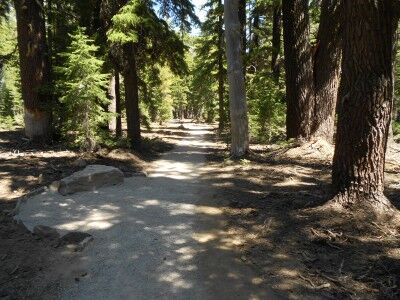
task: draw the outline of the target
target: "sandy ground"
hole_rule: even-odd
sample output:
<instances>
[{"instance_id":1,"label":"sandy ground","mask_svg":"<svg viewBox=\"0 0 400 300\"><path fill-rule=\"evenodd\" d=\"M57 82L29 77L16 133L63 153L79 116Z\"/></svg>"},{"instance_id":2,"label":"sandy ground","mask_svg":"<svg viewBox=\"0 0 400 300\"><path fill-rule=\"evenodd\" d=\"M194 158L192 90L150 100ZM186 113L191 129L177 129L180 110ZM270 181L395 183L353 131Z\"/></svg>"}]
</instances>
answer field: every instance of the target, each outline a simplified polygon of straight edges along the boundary
<instances>
[{"instance_id":1,"label":"sandy ground","mask_svg":"<svg viewBox=\"0 0 400 300\"><path fill-rule=\"evenodd\" d=\"M115 187L105 188L95 192L80 193L66 197L56 194L46 193L32 197L21 208L21 213L17 216L29 229L38 224L52 226L63 232L75 230L88 232L94 236L94 241L79 255L72 260L68 268L64 267L57 276L62 276L57 294L46 295L50 298L71 299L274 299L279 297L267 286L267 282L261 277L240 258L237 245L241 244L240 237L227 231L227 221L222 209L230 202L202 178L208 171L205 162L205 153L210 145L204 137L212 128L205 125L185 124L187 134L176 138L176 147L158 160L151 164L148 178L133 177L125 179L125 183Z\"/></svg>"}]
</instances>

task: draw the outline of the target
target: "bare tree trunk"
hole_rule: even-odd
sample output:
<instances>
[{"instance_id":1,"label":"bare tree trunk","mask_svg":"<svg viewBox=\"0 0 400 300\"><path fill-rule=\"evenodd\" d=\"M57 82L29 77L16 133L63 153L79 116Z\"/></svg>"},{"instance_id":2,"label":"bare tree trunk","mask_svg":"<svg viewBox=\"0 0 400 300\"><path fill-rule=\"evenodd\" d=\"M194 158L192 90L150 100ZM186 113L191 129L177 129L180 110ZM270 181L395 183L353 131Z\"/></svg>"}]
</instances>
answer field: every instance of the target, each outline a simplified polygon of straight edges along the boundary
<instances>
[{"instance_id":1,"label":"bare tree trunk","mask_svg":"<svg viewBox=\"0 0 400 300\"><path fill-rule=\"evenodd\" d=\"M116 113L116 100L115 79L115 75L110 78L109 86L109 90L108 93L111 101L108 107L108 112L115 113ZM109 130L115 132L116 130L116 118L110 118L108 126Z\"/></svg>"},{"instance_id":2,"label":"bare tree trunk","mask_svg":"<svg viewBox=\"0 0 400 300\"><path fill-rule=\"evenodd\" d=\"M231 132L231 155L234 157L240 157L246 154L249 147L248 124L247 108L243 67L242 49L241 48L240 24L238 11L239 5L239 0L224 0L224 7L225 32L226 44L226 49L228 68L229 96L230 104Z\"/></svg>"},{"instance_id":3,"label":"bare tree trunk","mask_svg":"<svg viewBox=\"0 0 400 300\"><path fill-rule=\"evenodd\" d=\"M286 89L287 111L287 137L306 140L321 138L331 142L333 139L335 114L339 82L341 54L340 38L341 34L341 25L340 18L342 11L341 1L325 0L321 1L321 12L317 43L313 49L310 44L309 29L308 0L289 0L283 2L283 16L285 48Z\"/></svg>"},{"instance_id":4,"label":"bare tree trunk","mask_svg":"<svg viewBox=\"0 0 400 300\"><path fill-rule=\"evenodd\" d=\"M271 67L274 79L277 84L279 82L280 72L280 61L279 63L281 48L281 43L282 21L282 9L281 4L275 4L273 8L273 17L272 40L272 52Z\"/></svg>"},{"instance_id":5,"label":"bare tree trunk","mask_svg":"<svg viewBox=\"0 0 400 300\"><path fill-rule=\"evenodd\" d=\"M344 12L343 55L341 89L343 95L340 101L338 111L339 115L332 177L333 185L338 194L335 200L345 206L360 202L362 206L371 205L379 210L391 205L383 195L384 187L384 174L385 154L393 102L393 51L395 35L398 21L397 11L393 1L354 0L345 2ZM368 30L361 30L361 28L368 28Z\"/></svg>"},{"instance_id":6,"label":"bare tree trunk","mask_svg":"<svg viewBox=\"0 0 400 300\"><path fill-rule=\"evenodd\" d=\"M115 71L115 94L116 114L117 112L116 121L116 135L117 137L121 137L122 135L122 118L121 114L122 114L121 106L121 102L120 83L120 76L118 71Z\"/></svg>"},{"instance_id":7,"label":"bare tree trunk","mask_svg":"<svg viewBox=\"0 0 400 300\"><path fill-rule=\"evenodd\" d=\"M313 99L313 64L309 39L309 25L308 0L286 0L282 2L283 20L284 44L286 79L286 91L287 113L286 120L287 138L306 139L310 138L311 128L311 118Z\"/></svg>"},{"instance_id":8,"label":"bare tree trunk","mask_svg":"<svg viewBox=\"0 0 400 300\"><path fill-rule=\"evenodd\" d=\"M242 47L242 51L244 55L246 52L247 43L246 34L246 0L239 0L238 9L238 14L240 25L240 32Z\"/></svg>"},{"instance_id":9,"label":"bare tree trunk","mask_svg":"<svg viewBox=\"0 0 400 300\"><path fill-rule=\"evenodd\" d=\"M312 115L313 122L311 130L311 138L321 138L333 143L334 127L337 101L340 78L341 48L342 24L341 20L342 12L342 1L332 0L323 0L321 3L321 10L319 30L318 32L316 49L314 51L314 74L313 72L315 94L314 105Z\"/></svg>"},{"instance_id":10,"label":"bare tree trunk","mask_svg":"<svg viewBox=\"0 0 400 300\"><path fill-rule=\"evenodd\" d=\"M219 130L221 131L224 129L226 120L225 113L224 97L225 91L224 83L225 77L224 65L223 64L224 54L223 25L223 16L219 14L218 23L218 92L219 114ZM222 0L219 0L218 5L222 8Z\"/></svg>"},{"instance_id":11,"label":"bare tree trunk","mask_svg":"<svg viewBox=\"0 0 400 300\"><path fill-rule=\"evenodd\" d=\"M51 117L51 97L48 92L50 75L48 52L46 41L46 37L45 20L42 0L14 0L17 19L18 45L20 60L22 97L24 101L24 110L25 132L27 137L35 140L44 141L49 139L51 134L51 127L50 123Z\"/></svg>"},{"instance_id":12,"label":"bare tree trunk","mask_svg":"<svg viewBox=\"0 0 400 300\"><path fill-rule=\"evenodd\" d=\"M135 46L131 44L127 44L123 46L124 50L124 55L126 64L124 72L125 96L126 115L127 121L127 126L128 138L133 149L140 150L141 142L140 115L139 108L138 75L137 77L136 57L134 47Z\"/></svg>"}]
</instances>

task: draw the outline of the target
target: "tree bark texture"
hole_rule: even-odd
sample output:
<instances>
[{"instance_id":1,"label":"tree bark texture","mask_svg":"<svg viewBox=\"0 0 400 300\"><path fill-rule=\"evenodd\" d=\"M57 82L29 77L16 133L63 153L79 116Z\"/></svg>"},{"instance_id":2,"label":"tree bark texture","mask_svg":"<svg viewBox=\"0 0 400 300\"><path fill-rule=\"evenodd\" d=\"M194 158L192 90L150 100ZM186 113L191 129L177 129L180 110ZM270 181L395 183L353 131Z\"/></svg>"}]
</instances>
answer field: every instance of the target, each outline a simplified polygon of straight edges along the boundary
<instances>
[{"instance_id":1,"label":"tree bark texture","mask_svg":"<svg viewBox=\"0 0 400 300\"><path fill-rule=\"evenodd\" d=\"M128 43L123 46L123 48L126 65L124 69L125 100L126 113L128 138L133 149L138 150L140 149L141 143L140 115L139 108L139 91L137 70L136 61L136 57L133 43Z\"/></svg>"},{"instance_id":2,"label":"tree bark texture","mask_svg":"<svg viewBox=\"0 0 400 300\"><path fill-rule=\"evenodd\" d=\"M310 29L308 0L290 0L283 2L283 8L284 49L285 55L286 85L287 117L286 121L287 133L287 138L292 138L308 140L322 138L332 142L334 129L334 119L339 81L341 54L340 36L341 28L340 16L342 11L341 1L325 0L321 1L321 11L320 22L316 46L311 46L309 33Z\"/></svg>"},{"instance_id":3,"label":"tree bark texture","mask_svg":"<svg viewBox=\"0 0 400 300\"><path fill-rule=\"evenodd\" d=\"M50 75L48 52L46 41L46 36L45 19L42 0L14 0L17 20L18 45L20 61L22 97L24 102L24 111L25 135L32 140L45 141L49 139L51 134L51 127L50 123L51 117L51 97L48 91Z\"/></svg>"},{"instance_id":4,"label":"tree bark texture","mask_svg":"<svg viewBox=\"0 0 400 300\"><path fill-rule=\"evenodd\" d=\"M393 102L393 50L398 18L397 11L393 1L354 0L346 2L344 9L343 56L341 86L341 97L338 110L339 115L332 175L333 185L338 193L337 199L344 204L353 203L362 200L367 200L380 203L383 199L385 154Z\"/></svg>"},{"instance_id":5,"label":"tree bark texture","mask_svg":"<svg viewBox=\"0 0 400 300\"><path fill-rule=\"evenodd\" d=\"M242 51L244 55L246 52L247 45L246 32L246 0L239 0L238 14L240 25L240 32L242 47Z\"/></svg>"},{"instance_id":6,"label":"tree bark texture","mask_svg":"<svg viewBox=\"0 0 400 300\"><path fill-rule=\"evenodd\" d=\"M321 9L320 22L316 45L313 51L314 61L314 67L313 71L315 95L313 109L311 133L312 138L323 138L330 142L333 142L336 109L340 79L341 63L341 44L342 28L341 23L342 9L342 5L341 1L333 0L325 0L321 2Z\"/></svg>"},{"instance_id":7,"label":"tree bark texture","mask_svg":"<svg viewBox=\"0 0 400 300\"><path fill-rule=\"evenodd\" d=\"M240 24L238 11L239 5L239 0L224 0L224 7L225 31L226 45L226 49L228 69L229 95L230 107L231 131L231 155L234 157L240 157L246 154L249 147L248 124L247 108L245 88L245 83L243 69L242 45L240 31L241 26Z\"/></svg>"},{"instance_id":8,"label":"tree bark texture","mask_svg":"<svg viewBox=\"0 0 400 300\"><path fill-rule=\"evenodd\" d=\"M280 3L274 5L273 9L273 13L272 36L272 52L271 67L273 75L275 82L279 83L280 71L280 64L279 59L280 61L281 43L282 21L282 8Z\"/></svg>"},{"instance_id":9,"label":"tree bark texture","mask_svg":"<svg viewBox=\"0 0 400 300\"><path fill-rule=\"evenodd\" d=\"M309 42L309 23L308 0L286 0L282 2L283 17L284 47L285 57L287 114L286 118L287 138L293 138L308 139L311 132L311 119L313 96L313 66L311 50L311 46Z\"/></svg>"}]
</instances>

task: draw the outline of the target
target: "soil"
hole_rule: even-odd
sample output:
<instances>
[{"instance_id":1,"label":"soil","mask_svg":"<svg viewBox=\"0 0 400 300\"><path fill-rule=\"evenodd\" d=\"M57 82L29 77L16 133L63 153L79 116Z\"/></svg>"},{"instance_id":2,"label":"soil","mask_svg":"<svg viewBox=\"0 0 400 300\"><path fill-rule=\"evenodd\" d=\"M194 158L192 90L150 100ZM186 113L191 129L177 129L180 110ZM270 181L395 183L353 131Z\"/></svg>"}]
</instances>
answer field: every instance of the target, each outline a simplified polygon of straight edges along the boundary
<instances>
[{"instance_id":1,"label":"soil","mask_svg":"<svg viewBox=\"0 0 400 300\"><path fill-rule=\"evenodd\" d=\"M47 145L32 144L29 140L24 138L22 130L16 130L10 131L0 130L0 265L0 299L41 299L44 291L54 287L57 279L47 276L58 272L50 269L59 269L67 263L70 258L63 253L63 249L57 248L53 242L39 238L26 229L24 225L16 222L10 215L17 202L20 198L33 193L41 187L46 186L84 168L84 166L75 165L78 159L84 159L87 164L101 164L115 166L121 169L126 177L130 176L145 169L148 162L156 158L160 153L171 149L172 144L156 137L157 127L154 132L145 133L144 145L146 154L134 153L126 149L101 149L95 153L83 153L68 148L61 144Z\"/></svg>"},{"instance_id":2,"label":"soil","mask_svg":"<svg viewBox=\"0 0 400 300\"><path fill-rule=\"evenodd\" d=\"M302 145L251 145L252 152L247 158L239 161L231 161L225 144L216 139L208 151L208 165L201 177L214 187L219 197L223 195L229 205L223 208L228 221L225 230L235 241L240 254L240 260L249 265L279 293L290 299L400 299L400 224L395 220L376 220L371 217L360 218L350 211L335 211L323 206L332 196L330 189L330 173L333 148L329 144L317 143ZM151 132L145 132L152 155L146 157L124 150L114 150L104 149L94 154L86 155L58 145L40 147L27 142L20 131L0 131L0 264L0 299L38 299L46 289L53 287L55 278L49 278L50 269L65 265L68 259L52 242L40 239L6 214L14 208L17 199L41 186L49 184L82 168L71 164L81 157L89 163L105 164L120 167L127 177L146 168L147 161L156 158L156 153L170 149L172 144L186 134L184 131L177 133L167 127L160 127ZM392 143L387 156L386 173L386 197L400 210L400 146Z\"/></svg>"},{"instance_id":3,"label":"soil","mask_svg":"<svg viewBox=\"0 0 400 300\"><path fill-rule=\"evenodd\" d=\"M367 214L362 216L349 210L336 211L324 204L332 198L330 187L330 175L333 146L319 142L302 145L291 144L282 146L274 145L267 146L251 145L251 153L247 158L240 161L231 161L225 144L219 143L211 150L208 158L210 166L209 180L219 187L231 204L224 210L229 220L226 230L230 232L240 240L241 259L250 265L277 290L290 299L400 299L400 223L398 219L378 220ZM400 145L392 144L389 149L386 166L386 195L394 206L400 209Z\"/></svg>"}]
</instances>

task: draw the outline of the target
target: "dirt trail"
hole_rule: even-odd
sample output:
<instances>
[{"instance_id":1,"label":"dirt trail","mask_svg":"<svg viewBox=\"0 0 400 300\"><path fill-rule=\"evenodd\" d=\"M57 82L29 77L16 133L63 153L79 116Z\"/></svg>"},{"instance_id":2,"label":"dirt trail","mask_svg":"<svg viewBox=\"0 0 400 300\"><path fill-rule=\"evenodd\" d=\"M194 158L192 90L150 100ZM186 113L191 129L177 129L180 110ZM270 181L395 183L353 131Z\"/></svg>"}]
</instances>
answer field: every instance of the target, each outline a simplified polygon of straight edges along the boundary
<instances>
[{"instance_id":1,"label":"dirt trail","mask_svg":"<svg viewBox=\"0 0 400 300\"><path fill-rule=\"evenodd\" d=\"M126 178L123 185L107 188L94 192L79 193L65 198L57 194L41 194L30 199L22 207L18 216L29 229L38 224L52 226L63 232L76 230L88 232L94 236L94 242L78 257L70 267L61 271L64 275L57 297L63 299L273 299L278 298L253 271L241 260L236 251L237 237L228 233L222 208L227 205L226 201L209 182L202 178L209 171L205 159L206 150L210 145L204 137L212 128L205 125L185 124L185 135L176 139L176 147L152 164L147 178L136 177Z\"/></svg>"}]
</instances>

